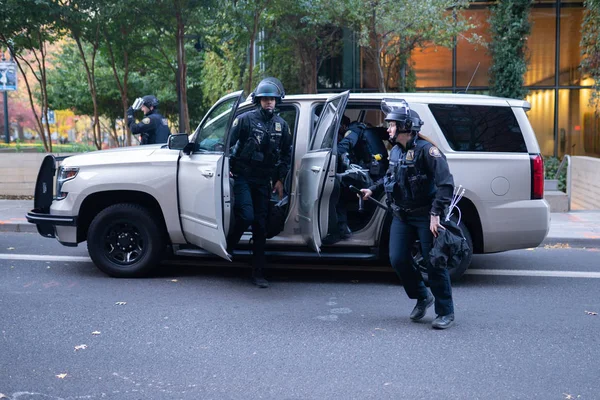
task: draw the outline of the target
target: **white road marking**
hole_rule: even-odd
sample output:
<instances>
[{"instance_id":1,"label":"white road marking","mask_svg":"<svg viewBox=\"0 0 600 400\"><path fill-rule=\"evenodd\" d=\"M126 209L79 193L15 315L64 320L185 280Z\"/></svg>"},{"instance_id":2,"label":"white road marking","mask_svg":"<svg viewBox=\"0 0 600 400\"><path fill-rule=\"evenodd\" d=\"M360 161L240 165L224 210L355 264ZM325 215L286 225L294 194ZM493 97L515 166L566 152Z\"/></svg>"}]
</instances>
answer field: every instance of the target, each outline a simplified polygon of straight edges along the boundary
<instances>
[{"instance_id":1,"label":"white road marking","mask_svg":"<svg viewBox=\"0 0 600 400\"><path fill-rule=\"evenodd\" d=\"M551 277L574 278L600 278L600 272L570 271L561 271L539 270L516 270L494 269L468 269L465 274L474 275L506 276L518 276L541 277Z\"/></svg>"},{"instance_id":2,"label":"white road marking","mask_svg":"<svg viewBox=\"0 0 600 400\"><path fill-rule=\"evenodd\" d=\"M505 276L551 277L570 278L600 278L600 272L572 271L531 270L519 270L497 269L468 269L465 274L470 275ZM68 256L46 255L14 254L8 254L4 253L0 255L0 260L14 260L58 262L91 262L90 257L84 256Z\"/></svg>"}]
</instances>

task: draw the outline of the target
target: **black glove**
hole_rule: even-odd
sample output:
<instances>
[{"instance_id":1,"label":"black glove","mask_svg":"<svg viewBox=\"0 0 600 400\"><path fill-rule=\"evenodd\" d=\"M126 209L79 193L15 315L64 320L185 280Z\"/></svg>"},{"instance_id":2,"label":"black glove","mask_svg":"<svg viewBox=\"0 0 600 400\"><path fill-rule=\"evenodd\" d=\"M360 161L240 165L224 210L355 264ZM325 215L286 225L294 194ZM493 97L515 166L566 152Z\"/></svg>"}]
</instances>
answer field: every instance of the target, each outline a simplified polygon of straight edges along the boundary
<instances>
[{"instance_id":1,"label":"black glove","mask_svg":"<svg viewBox=\"0 0 600 400\"><path fill-rule=\"evenodd\" d=\"M134 111L132 107L129 107L127 110L127 117L128 121L129 121L133 120L134 116Z\"/></svg>"}]
</instances>

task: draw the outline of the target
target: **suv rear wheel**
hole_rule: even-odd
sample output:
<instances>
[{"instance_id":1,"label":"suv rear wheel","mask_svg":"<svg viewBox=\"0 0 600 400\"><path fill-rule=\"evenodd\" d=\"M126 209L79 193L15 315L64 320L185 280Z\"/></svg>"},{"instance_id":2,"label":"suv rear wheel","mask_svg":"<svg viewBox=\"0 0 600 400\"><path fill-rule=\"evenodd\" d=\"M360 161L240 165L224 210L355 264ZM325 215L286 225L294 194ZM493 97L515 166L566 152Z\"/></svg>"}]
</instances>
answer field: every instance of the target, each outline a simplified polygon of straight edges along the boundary
<instances>
[{"instance_id":1,"label":"suv rear wheel","mask_svg":"<svg viewBox=\"0 0 600 400\"><path fill-rule=\"evenodd\" d=\"M100 212L93 220L89 228L87 240L90 257L97 267L109 276L127 278L145 276L156 267L162 257L166 244L160 227L157 223L155 218L148 209L135 204L124 203L110 206Z\"/></svg>"}]
</instances>

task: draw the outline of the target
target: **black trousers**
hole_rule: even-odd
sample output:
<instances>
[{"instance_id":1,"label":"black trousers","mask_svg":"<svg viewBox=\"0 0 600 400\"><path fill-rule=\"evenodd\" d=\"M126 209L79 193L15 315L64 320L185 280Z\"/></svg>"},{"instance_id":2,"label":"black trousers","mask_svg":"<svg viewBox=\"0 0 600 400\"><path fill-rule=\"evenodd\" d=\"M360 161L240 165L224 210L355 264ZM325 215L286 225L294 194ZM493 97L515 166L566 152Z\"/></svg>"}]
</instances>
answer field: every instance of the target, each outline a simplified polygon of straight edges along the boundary
<instances>
[{"instance_id":1,"label":"black trousers","mask_svg":"<svg viewBox=\"0 0 600 400\"><path fill-rule=\"evenodd\" d=\"M408 216L403 220L394 215L391 226L389 244L391 265L399 277L409 298L420 300L427 298L427 290L420 273L412 265L411 249L416 239L420 241L421 252L426 263L430 287L435 299L435 311L437 315L444 316L454 312L450 279L447 270L433 267L429 261L429 253L433 244L433 235L430 230L430 216Z\"/></svg>"},{"instance_id":2,"label":"black trousers","mask_svg":"<svg viewBox=\"0 0 600 400\"><path fill-rule=\"evenodd\" d=\"M270 185L268 181L255 181L239 175L235 177L233 190L234 194L234 227L228 238L228 249L232 250L238 243L243 234L251 224L253 241L252 252L253 252L252 263L253 268L260 269L265 268L266 225L268 214L268 210L270 195Z\"/></svg>"}]
</instances>

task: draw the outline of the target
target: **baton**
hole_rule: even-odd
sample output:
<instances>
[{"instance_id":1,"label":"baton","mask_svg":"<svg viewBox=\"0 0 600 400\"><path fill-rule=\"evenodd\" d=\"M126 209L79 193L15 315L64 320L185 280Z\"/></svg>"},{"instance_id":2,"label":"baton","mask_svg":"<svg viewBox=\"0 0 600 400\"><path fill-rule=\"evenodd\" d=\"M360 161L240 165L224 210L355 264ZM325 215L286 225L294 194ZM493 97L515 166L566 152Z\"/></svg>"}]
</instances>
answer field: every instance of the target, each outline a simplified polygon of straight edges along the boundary
<instances>
[{"instance_id":1,"label":"baton","mask_svg":"<svg viewBox=\"0 0 600 400\"><path fill-rule=\"evenodd\" d=\"M370 196L368 200L373 202L379 207L385 210L385 211L389 211L389 209L386 205ZM363 194L359 189L352 185L350 185L349 188L354 193L358 194L360 199L363 199Z\"/></svg>"}]
</instances>

